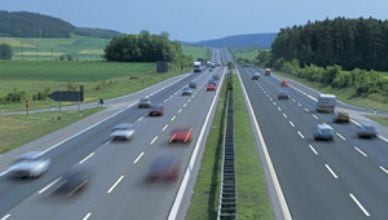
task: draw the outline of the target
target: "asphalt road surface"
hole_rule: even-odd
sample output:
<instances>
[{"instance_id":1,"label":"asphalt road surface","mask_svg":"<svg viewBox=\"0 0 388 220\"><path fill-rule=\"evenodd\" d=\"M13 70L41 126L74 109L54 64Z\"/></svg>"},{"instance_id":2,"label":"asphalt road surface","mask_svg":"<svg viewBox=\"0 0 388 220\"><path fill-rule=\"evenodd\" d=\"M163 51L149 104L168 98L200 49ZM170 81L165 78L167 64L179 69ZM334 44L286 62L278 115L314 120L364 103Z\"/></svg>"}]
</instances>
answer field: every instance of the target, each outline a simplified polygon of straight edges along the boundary
<instances>
[{"instance_id":1,"label":"asphalt road surface","mask_svg":"<svg viewBox=\"0 0 388 220\"><path fill-rule=\"evenodd\" d=\"M291 87L287 88L291 97L288 101L276 99L281 87L279 79L262 75L259 80L251 80L251 77L256 70L251 68L238 68L261 129L285 197L293 219L388 219L388 143L383 138L371 139L360 139L356 136L357 125L353 123L345 124L332 124L333 114L320 114L315 111L316 102L309 97L315 95L308 92L302 92ZM335 140L331 142L320 142L314 141L313 136L316 124L324 122L332 126L336 132Z\"/></svg>"},{"instance_id":2,"label":"asphalt road surface","mask_svg":"<svg viewBox=\"0 0 388 220\"><path fill-rule=\"evenodd\" d=\"M148 109L139 109L135 106L106 121L74 138L47 151L45 155L51 159L53 163L48 172L40 178L32 180L12 180L5 175L0 178L0 218L7 219L150 219L166 219L173 204L182 178L182 174L187 166L195 144L216 92L206 92L206 84L213 74L223 75L225 67L218 67L212 72L205 71L199 74L194 74L155 94L150 98L153 103L161 103L164 107L164 115L160 117L147 117ZM81 164L89 168L93 175L88 188L83 192L71 198L66 198L52 195L52 186L63 173L76 164ZM178 180L173 183L161 183L149 184L145 182L145 178L153 161L164 156L174 157L180 161L180 174ZM113 127L122 122L132 123L136 131L133 140L126 142L114 142L110 140L109 135ZM193 141L189 144L169 144L168 141L170 132L174 127L191 126L193 130ZM193 97L181 96L180 91L191 81L197 82L198 88L194 90ZM221 51L217 51L215 61L220 62L224 59Z\"/></svg>"}]
</instances>

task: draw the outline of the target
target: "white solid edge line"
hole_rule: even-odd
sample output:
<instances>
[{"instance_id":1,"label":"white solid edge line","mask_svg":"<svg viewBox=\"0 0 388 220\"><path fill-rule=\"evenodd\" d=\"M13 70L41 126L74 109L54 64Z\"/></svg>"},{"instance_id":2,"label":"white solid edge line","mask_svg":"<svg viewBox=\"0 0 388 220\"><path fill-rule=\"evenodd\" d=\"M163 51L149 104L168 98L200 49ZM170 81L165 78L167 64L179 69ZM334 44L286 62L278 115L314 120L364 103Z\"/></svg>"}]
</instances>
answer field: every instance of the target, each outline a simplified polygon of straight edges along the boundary
<instances>
[{"instance_id":1,"label":"white solid edge line","mask_svg":"<svg viewBox=\"0 0 388 220\"><path fill-rule=\"evenodd\" d=\"M310 144L308 145L311 150L311 152L312 150L315 155L319 155L319 154L314 147Z\"/></svg>"},{"instance_id":2,"label":"white solid edge line","mask_svg":"<svg viewBox=\"0 0 388 220\"><path fill-rule=\"evenodd\" d=\"M135 103L131 105L130 105L123 109L117 112L102 120L84 129L79 132L78 132L70 137L65 139L50 147L41 152L41 155L43 155L59 146L68 141L84 133L97 126L114 117L115 117L135 105Z\"/></svg>"},{"instance_id":3,"label":"white solid edge line","mask_svg":"<svg viewBox=\"0 0 388 220\"><path fill-rule=\"evenodd\" d=\"M170 125L166 124L162 129L162 131L165 131L168 127Z\"/></svg>"},{"instance_id":4,"label":"white solid edge line","mask_svg":"<svg viewBox=\"0 0 388 220\"><path fill-rule=\"evenodd\" d=\"M109 189L107 192L109 194L113 191L122 180L124 177L124 175L123 175L119 177L116 181Z\"/></svg>"},{"instance_id":5,"label":"white solid edge line","mask_svg":"<svg viewBox=\"0 0 388 220\"><path fill-rule=\"evenodd\" d=\"M297 131L298 135L303 139L305 139L304 135L299 131Z\"/></svg>"},{"instance_id":6,"label":"white solid edge line","mask_svg":"<svg viewBox=\"0 0 388 220\"><path fill-rule=\"evenodd\" d=\"M367 157L368 155L360 149L358 147L354 146L354 149L359 152L362 156Z\"/></svg>"},{"instance_id":7,"label":"white solid edge line","mask_svg":"<svg viewBox=\"0 0 388 220\"><path fill-rule=\"evenodd\" d=\"M114 117L115 117L123 112L136 105L138 103L134 103L130 105L129 105L125 108L94 124L67 138L61 141L56 144L51 146L45 150L41 152L41 155L43 155L59 146L68 141L84 133L93 128ZM147 88L146 88L131 94L137 94L144 91L148 89L152 89L152 88L157 86L160 83L157 83L153 85ZM166 86L166 88L171 86L182 80L181 78L176 80L175 80ZM4 174L3 175L6 173L4 172L3 171ZM0 175L1 176L2 172Z\"/></svg>"},{"instance_id":8,"label":"white solid edge line","mask_svg":"<svg viewBox=\"0 0 388 220\"><path fill-rule=\"evenodd\" d=\"M248 111L250 115L253 120L252 120L261 144L261 148L259 149L262 149L266 164L268 168L269 173L271 177L276 194L280 207L282 211L283 217L286 220L291 220L292 218L286 201L282 190L275 170L271 159L269 155L268 148L266 144L256 117L254 113L252 105L247 94L245 86L242 81L242 79L238 70L239 69L236 69L242 89L244 96L248 109Z\"/></svg>"},{"instance_id":9,"label":"white solid edge line","mask_svg":"<svg viewBox=\"0 0 388 220\"><path fill-rule=\"evenodd\" d=\"M289 124L293 127L295 127L294 123L291 121L289 121Z\"/></svg>"},{"instance_id":10,"label":"white solid edge line","mask_svg":"<svg viewBox=\"0 0 388 220\"><path fill-rule=\"evenodd\" d=\"M84 216L82 220L88 220L90 217L92 213L88 212L90 213L88 213Z\"/></svg>"},{"instance_id":11,"label":"white solid edge line","mask_svg":"<svg viewBox=\"0 0 388 220\"><path fill-rule=\"evenodd\" d=\"M0 219L2 220L6 220L10 217L12 216L9 214L5 215L5 216Z\"/></svg>"},{"instance_id":12,"label":"white solid edge line","mask_svg":"<svg viewBox=\"0 0 388 220\"><path fill-rule=\"evenodd\" d=\"M151 145L155 143L155 142L158 138L158 136L155 136L151 141L150 143Z\"/></svg>"},{"instance_id":13,"label":"white solid edge line","mask_svg":"<svg viewBox=\"0 0 388 220\"><path fill-rule=\"evenodd\" d=\"M61 178L62 177L60 177L56 179L40 190L39 189L38 194L41 194L48 190L48 189L58 182Z\"/></svg>"},{"instance_id":14,"label":"white solid edge line","mask_svg":"<svg viewBox=\"0 0 388 220\"><path fill-rule=\"evenodd\" d=\"M215 109L216 100L219 95L221 88L217 86L217 91L214 97L207 115L206 116L205 121L202 127L195 146L192 154L190 160L188 167L186 169L180 185L173 204L171 208L168 216L168 220L175 220L177 216L179 208L181 204L191 173L198 154L199 148L201 144L204 137L206 128L210 120L210 118ZM222 85L222 83L224 79L226 68L225 67L223 76L222 77L220 85Z\"/></svg>"},{"instance_id":15,"label":"white solid edge line","mask_svg":"<svg viewBox=\"0 0 388 220\"><path fill-rule=\"evenodd\" d=\"M142 151L133 162L133 164L135 164L143 157L144 153L144 151Z\"/></svg>"},{"instance_id":16,"label":"white solid edge line","mask_svg":"<svg viewBox=\"0 0 388 220\"><path fill-rule=\"evenodd\" d=\"M356 204L364 214L365 216L370 217L370 214L359 201L354 195L350 193L349 195L351 198Z\"/></svg>"},{"instance_id":17,"label":"white solid edge line","mask_svg":"<svg viewBox=\"0 0 388 220\"><path fill-rule=\"evenodd\" d=\"M388 142L388 138L386 138L380 135L378 135L379 138L386 142Z\"/></svg>"},{"instance_id":18,"label":"white solid edge line","mask_svg":"<svg viewBox=\"0 0 388 220\"><path fill-rule=\"evenodd\" d=\"M346 141L346 138L342 135L340 133L336 132L336 135L342 139L342 140Z\"/></svg>"},{"instance_id":19,"label":"white solid edge line","mask_svg":"<svg viewBox=\"0 0 388 220\"><path fill-rule=\"evenodd\" d=\"M338 176L337 175L328 164L325 164L325 166L327 169L335 179L338 179Z\"/></svg>"}]
</instances>

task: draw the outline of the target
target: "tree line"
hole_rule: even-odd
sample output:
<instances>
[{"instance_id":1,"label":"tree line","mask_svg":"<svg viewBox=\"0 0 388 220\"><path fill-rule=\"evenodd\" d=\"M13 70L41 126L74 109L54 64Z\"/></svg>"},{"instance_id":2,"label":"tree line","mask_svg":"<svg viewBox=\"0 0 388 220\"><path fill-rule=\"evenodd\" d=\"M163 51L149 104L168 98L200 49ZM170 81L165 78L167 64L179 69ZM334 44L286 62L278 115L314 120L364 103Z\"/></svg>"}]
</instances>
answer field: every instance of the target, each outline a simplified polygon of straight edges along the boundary
<instances>
[{"instance_id":1,"label":"tree line","mask_svg":"<svg viewBox=\"0 0 388 220\"><path fill-rule=\"evenodd\" d=\"M147 31L143 31L138 34L125 35L121 36L114 37L106 47L104 51L105 51L105 57L108 61L125 62L155 62L159 61L174 62L191 62L191 58L187 57L183 54L182 48L180 42L176 41L170 41L167 33L163 33L159 35L151 34Z\"/></svg>"},{"instance_id":2,"label":"tree line","mask_svg":"<svg viewBox=\"0 0 388 220\"><path fill-rule=\"evenodd\" d=\"M301 26L295 26L281 29L272 45L272 63L279 59L283 59L286 61L290 61L297 58L302 66L313 64L320 66L338 65L342 66L345 70L351 70L355 68L370 70L388 71L388 20L383 21L371 18L348 19L340 17L332 20L327 19L323 21L309 22L305 25Z\"/></svg>"},{"instance_id":3,"label":"tree line","mask_svg":"<svg viewBox=\"0 0 388 220\"><path fill-rule=\"evenodd\" d=\"M16 12L0 11L0 36L13 37L25 37L48 38L66 38L70 37L71 33L76 29L76 27L67 22L57 18L40 14L27 12Z\"/></svg>"}]
</instances>

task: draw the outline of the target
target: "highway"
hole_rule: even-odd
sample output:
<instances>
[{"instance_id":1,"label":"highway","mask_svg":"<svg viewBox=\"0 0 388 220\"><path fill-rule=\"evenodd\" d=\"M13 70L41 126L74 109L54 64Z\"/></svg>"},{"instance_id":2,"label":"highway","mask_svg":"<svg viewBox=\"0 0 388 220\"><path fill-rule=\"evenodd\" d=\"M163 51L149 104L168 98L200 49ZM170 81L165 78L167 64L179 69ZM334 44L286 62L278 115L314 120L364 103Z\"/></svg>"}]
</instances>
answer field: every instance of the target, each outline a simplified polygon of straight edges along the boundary
<instances>
[{"instance_id":1,"label":"highway","mask_svg":"<svg viewBox=\"0 0 388 220\"><path fill-rule=\"evenodd\" d=\"M161 103L164 107L164 116L155 118L147 117L148 110L133 106L109 119L73 138L46 151L45 156L51 158L53 163L48 172L38 179L17 181L11 179L4 175L0 179L0 219L162 219L166 219L174 202L183 177L183 173L188 165L199 135L207 136L203 130L205 121L208 117L215 96L219 92L206 92L207 82L215 73L221 75L225 72L225 67L218 67L212 72L205 71L199 74L192 74L186 78L162 90L150 97L152 103ZM81 164L87 167L92 171L93 177L88 188L82 193L71 198L52 196L52 186L64 172L76 164ZM180 171L178 180L171 184L162 183L148 184L144 181L152 161L163 156L170 156L176 158L180 161ZM114 142L110 140L109 135L113 127L122 122L132 123L136 131L133 140L126 142ZM170 130L182 126L191 126L193 130L193 141L189 144L168 144ZM179 91L191 81L197 82L198 86L192 97L181 96ZM220 50L216 50L213 57L214 61L221 62L224 58Z\"/></svg>"},{"instance_id":2,"label":"highway","mask_svg":"<svg viewBox=\"0 0 388 220\"><path fill-rule=\"evenodd\" d=\"M388 219L388 212L386 208L388 203L388 143L380 138L371 140L367 139L360 139L356 137L357 122L348 124L332 124L333 114L320 114L315 111L316 102L311 97L317 96L311 92L298 90L292 87L287 88L291 97L288 101L276 99L280 88L280 80L274 76L266 77L263 73L258 81L251 79L252 74L259 70L252 68L238 68L266 144L289 209L293 219ZM334 143L314 141L313 136L316 124L324 122L331 125L336 131Z\"/></svg>"}]
</instances>

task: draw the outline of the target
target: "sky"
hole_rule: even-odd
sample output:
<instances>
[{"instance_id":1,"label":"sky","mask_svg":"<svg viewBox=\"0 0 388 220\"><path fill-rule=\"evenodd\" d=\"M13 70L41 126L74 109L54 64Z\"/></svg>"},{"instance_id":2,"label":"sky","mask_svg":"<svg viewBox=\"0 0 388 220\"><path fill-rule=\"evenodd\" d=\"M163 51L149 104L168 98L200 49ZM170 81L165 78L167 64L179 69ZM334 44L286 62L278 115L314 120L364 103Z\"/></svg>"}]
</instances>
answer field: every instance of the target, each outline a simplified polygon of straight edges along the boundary
<instances>
[{"instance_id":1,"label":"sky","mask_svg":"<svg viewBox=\"0 0 388 220\"><path fill-rule=\"evenodd\" d=\"M372 17L380 19L388 19L388 0L383 0L0 0L0 9L10 11L25 11L36 12L60 18L80 27L106 28L126 33L138 33L142 30L148 30L152 33L158 34L166 30L172 39L192 42L218 38L226 36L240 34L277 32L283 27L304 24L308 21L312 21L341 16L354 18L359 17Z\"/></svg>"}]
</instances>

